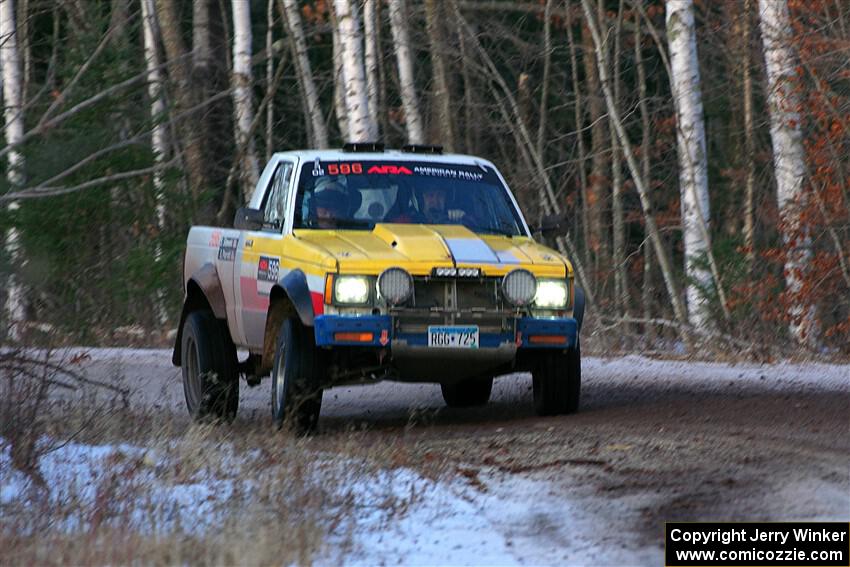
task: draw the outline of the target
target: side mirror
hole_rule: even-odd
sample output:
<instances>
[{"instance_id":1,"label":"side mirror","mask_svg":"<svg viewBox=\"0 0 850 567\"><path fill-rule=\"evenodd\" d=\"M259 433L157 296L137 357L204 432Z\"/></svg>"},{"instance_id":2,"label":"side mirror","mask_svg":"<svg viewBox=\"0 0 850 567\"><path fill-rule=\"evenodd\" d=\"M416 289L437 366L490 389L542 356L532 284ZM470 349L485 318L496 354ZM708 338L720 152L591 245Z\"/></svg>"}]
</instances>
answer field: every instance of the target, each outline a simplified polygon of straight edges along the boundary
<instances>
[{"instance_id":1,"label":"side mirror","mask_svg":"<svg viewBox=\"0 0 850 567\"><path fill-rule=\"evenodd\" d=\"M566 215L562 213L563 214L549 215L543 218L540 225L532 227L532 234L540 234L547 237L563 233L566 229L567 222Z\"/></svg>"},{"instance_id":2,"label":"side mirror","mask_svg":"<svg viewBox=\"0 0 850 567\"><path fill-rule=\"evenodd\" d=\"M264 216L262 211L257 209L253 209L246 207L241 207L236 211L233 224L235 229L244 230L259 230L263 227L264 221Z\"/></svg>"}]
</instances>

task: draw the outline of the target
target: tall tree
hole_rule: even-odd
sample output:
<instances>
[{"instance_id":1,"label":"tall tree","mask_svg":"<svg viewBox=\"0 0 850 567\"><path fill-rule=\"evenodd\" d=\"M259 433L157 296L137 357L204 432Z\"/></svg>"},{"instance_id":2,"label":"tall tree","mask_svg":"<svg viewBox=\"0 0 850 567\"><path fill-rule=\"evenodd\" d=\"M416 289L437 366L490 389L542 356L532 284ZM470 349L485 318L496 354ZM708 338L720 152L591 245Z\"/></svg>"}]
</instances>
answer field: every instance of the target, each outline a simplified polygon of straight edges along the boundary
<instances>
[{"instance_id":1,"label":"tall tree","mask_svg":"<svg viewBox=\"0 0 850 567\"><path fill-rule=\"evenodd\" d=\"M629 309L628 292L628 282L626 272L626 259L625 224L622 194L623 184L621 153L613 125L609 120L609 133L612 151L611 164L612 177L611 192L613 230L612 239L612 261L615 272L615 303L620 313L625 314ZM617 104L621 104L622 79L620 70L621 66L621 37L623 18L624 0L620 0L618 7L614 32L614 46L612 75L614 98Z\"/></svg>"},{"instance_id":2,"label":"tall tree","mask_svg":"<svg viewBox=\"0 0 850 567\"><path fill-rule=\"evenodd\" d=\"M193 0L192 5L193 9L192 20L192 62L196 83L205 79L204 74L209 73L209 69L212 61L212 47L211 38L209 0Z\"/></svg>"},{"instance_id":3,"label":"tall tree","mask_svg":"<svg viewBox=\"0 0 850 567\"><path fill-rule=\"evenodd\" d=\"M689 323L698 327L705 326L710 320L705 294L712 281L712 276L706 265L710 244L707 238L708 231L702 229L709 224L709 201L707 155L699 65L697 53L693 6L692 0L668 0L666 6L667 37L670 56L671 84L677 122L677 144L679 160L679 181L685 260L685 271L687 279L686 294Z\"/></svg>"},{"instance_id":4,"label":"tall tree","mask_svg":"<svg viewBox=\"0 0 850 567\"><path fill-rule=\"evenodd\" d=\"M429 39L434 84L433 97L438 117L436 121L439 129L438 140L445 148L450 153L455 151L454 133L455 129L453 123L454 119L446 58L444 52L446 48L440 10L443 4L435 0L425 0L426 27Z\"/></svg>"},{"instance_id":5,"label":"tall tree","mask_svg":"<svg viewBox=\"0 0 850 567\"><path fill-rule=\"evenodd\" d=\"M232 76L235 137L237 144L241 173L240 177L243 199L249 201L259 176L259 170L254 141L251 131L251 126L254 119L254 113L252 97L252 39L250 3L239 0L232 0L233 24L233 65Z\"/></svg>"},{"instance_id":6,"label":"tall tree","mask_svg":"<svg viewBox=\"0 0 850 567\"><path fill-rule=\"evenodd\" d=\"M364 12L364 48L370 120L379 125L380 91L380 56L378 31L380 27L378 14L379 10L378 0L364 0L363 4Z\"/></svg>"},{"instance_id":7,"label":"tall tree","mask_svg":"<svg viewBox=\"0 0 850 567\"><path fill-rule=\"evenodd\" d=\"M650 150L651 132L650 117L647 99L647 88L646 67L644 63L643 56L641 15L636 10L634 26L634 49L637 72L639 105L641 120L641 130L642 134L640 150L641 160L641 175L651 187L651 173ZM648 320L652 317L653 311L654 286L653 279L653 250L652 245L643 245L643 271L641 301L643 308L643 319ZM647 339L651 343L654 336L654 327L647 325L646 330Z\"/></svg>"},{"instance_id":8,"label":"tall tree","mask_svg":"<svg viewBox=\"0 0 850 567\"><path fill-rule=\"evenodd\" d=\"M145 62L147 71L148 91L151 118L154 123L151 139L152 149L156 165L161 166L165 163L167 150L166 128L164 122L165 106L162 94L162 84L163 80L158 49L159 32L153 0L141 0L142 25ZM157 226L161 234L165 232L165 201L164 172L163 168L158 168L153 175L156 205ZM159 322L164 324L167 320L167 314L163 304L164 290L158 289L156 297L156 304ZM155 257L157 262L162 262L162 247L158 242L155 249Z\"/></svg>"},{"instance_id":9,"label":"tall tree","mask_svg":"<svg viewBox=\"0 0 850 567\"><path fill-rule=\"evenodd\" d=\"M803 145L800 110L801 103L796 72L797 60L792 45L792 33L787 0L759 0L760 27L767 73L768 102L778 205L781 218L781 229L787 249L784 271L787 290L791 297L791 332L798 341L811 341L816 337L815 306L807 306L801 292L803 288L808 264L812 254L809 236L801 224L800 211L805 202L804 183L806 176L805 154Z\"/></svg>"},{"instance_id":10,"label":"tall tree","mask_svg":"<svg viewBox=\"0 0 850 567\"><path fill-rule=\"evenodd\" d=\"M745 139L745 155L746 171L745 194L744 227L743 226L744 241L749 269L752 273L755 260L755 233L754 210L755 182L755 133L753 107L753 95L751 65L750 61L751 45L751 20L750 16L752 0L745 0L742 14L739 19L741 27L741 40L740 59L742 66L743 100Z\"/></svg>"},{"instance_id":11,"label":"tall tree","mask_svg":"<svg viewBox=\"0 0 850 567\"><path fill-rule=\"evenodd\" d=\"M282 10L291 41L298 81L306 101L312 145L319 148L328 148L328 134L320 104L317 90L307 50L307 46L302 26L297 0L281 0Z\"/></svg>"},{"instance_id":12,"label":"tall tree","mask_svg":"<svg viewBox=\"0 0 850 567\"><path fill-rule=\"evenodd\" d=\"M585 70L586 96L591 132L591 167L586 194L584 200L584 206L588 209L589 247L593 255L594 264L598 272L607 262L608 250L604 219L607 198L606 197L609 145L606 120L605 103L601 95L600 80L600 73L592 55L595 49L592 37L587 26L583 26L582 31L585 56L583 58Z\"/></svg>"},{"instance_id":13,"label":"tall tree","mask_svg":"<svg viewBox=\"0 0 850 567\"><path fill-rule=\"evenodd\" d=\"M333 59L334 109L337 119L338 126L342 139L346 141L351 140L349 127L350 123L347 111L345 90L346 88L345 71L343 58L342 47L339 28L334 10L330 10L332 29L332 41Z\"/></svg>"},{"instance_id":14,"label":"tall tree","mask_svg":"<svg viewBox=\"0 0 850 567\"><path fill-rule=\"evenodd\" d=\"M604 42L590 4L590 0L581 0L588 28L590 32L602 90L610 119L612 121L631 176L639 195L648 236L653 245L676 319L681 324L687 323L686 309L682 302L677 284L674 278L670 261L654 219L647 183L638 166L633 149L614 99L608 75L608 65Z\"/></svg>"},{"instance_id":15,"label":"tall tree","mask_svg":"<svg viewBox=\"0 0 850 567\"><path fill-rule=\"evenodd\" d=\"M153 0L141 0L144 52L147 72L148 92L151 106L150 111L151 118L154 122L151 141L154 159L158 166L165 162L167 150L166 128L164 122L165 105L162 94L162 88L163 80L158 51L158 40L159 34ZM163 177L164 171L160 169L154 173L154 184L157 202L157 216L160 229L163 229L165 211L163 202L164 184Z\"/></svg>"},{"instance_id":16,"label":"tall tree","mask_svg":"<svg viewBox=\"0 0 850 567\"><path fill-rule=\"evenodd\" d=\"M412 144L424 144L424 132L421 114L417 97L413 69L413 64L408 26L408 16L404 0L389 0L389 12L393 39L397 60L401 98L404 110L405 124L408 142Z\"/></svg>"},{"instance_id":17,"label":"tall tree","mask_svg":"<svg viewBox=\"0 0 850 567\"><path fill-rule=\"evenodd\" d=\"M343 91L350 141L376 141L378 133L377 125L370 117L362 47L362 34L356 2L349 0L334 0L334 9L339 35L340 58L342 66Z\"/></svg>"},{"instance_id":18,"label":"tall tree","mask_svg":"<svg viewBox=\"0 0 850 567\"><path fill-rule=\"evenodd\" d=\"M190 111L193 107L196 99L192 86L190 66L186 58L187 53L174 0L156 0L156 11L166 57L169 62L167 69L175 94L175 110L181 113ZM206 157L203 137L190 119L184 118L176 123L184 155L185 166L191 192L196 206L200 203L201 193L209 188L209 170Z\"/></svg>"},{"instance_id":19,"label":"tall tree","mask_svg":"<svg viewBox=\"0 0 850 567\"><path fill-rule=\"evenodd\" d=\"M4 132L7 146L13 146L7 155L7 181L11 191L22 188L24 181L24 157L20 148L13 147L23 141L24 129L24 110L22 104L22 82L20 54L18 50L14 0L0 0L0 37L3 41L0 45L0 66L2 66L4 117L5 121ZM8 338L13 341L19 340L21 335L21 325L25 320L24 289L15 272L23 261L20 251L20 234L12 223L5 232L5 248L11 262L12 270L6 284L7 293L6 306L9 330ZM7 207L12 216L20 209L17 201L11 201Z\"/></svg>"}]
</instances>

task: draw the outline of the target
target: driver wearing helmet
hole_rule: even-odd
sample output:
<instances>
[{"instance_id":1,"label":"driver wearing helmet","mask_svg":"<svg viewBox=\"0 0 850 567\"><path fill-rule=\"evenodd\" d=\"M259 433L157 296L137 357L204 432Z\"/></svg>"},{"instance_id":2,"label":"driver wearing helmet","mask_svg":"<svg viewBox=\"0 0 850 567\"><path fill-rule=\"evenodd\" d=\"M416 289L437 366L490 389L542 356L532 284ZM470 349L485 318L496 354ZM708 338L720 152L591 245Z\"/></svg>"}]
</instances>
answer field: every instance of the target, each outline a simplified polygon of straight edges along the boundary
<instances>
[{"instance_id":1,"label":"driver wearing helmet","mask_svg":"<svg viewBox=\"0 0 850 567\"><path fill-rule=\"evenodd\" d=\"M334 181L330 181L321 184L317 184L316 191L312 198L311 208L313 212L312 217L317 228L326 229L337 229L341 221L346 217L348 206L348 195L345 188L341 183Z\"/></svg>"},{"instance_id":2,"label":"driver wearing helmet","mask_svg":"<svg viewBox=\"0 0 850 567\"><path fill-rule=\"evenodd\" d=\"M420 210L427 224L447 224L452 222L447 210L447 198L445 190L434 186L427 186L420 193L421 197Z\"/></svg>"}]
</instances>

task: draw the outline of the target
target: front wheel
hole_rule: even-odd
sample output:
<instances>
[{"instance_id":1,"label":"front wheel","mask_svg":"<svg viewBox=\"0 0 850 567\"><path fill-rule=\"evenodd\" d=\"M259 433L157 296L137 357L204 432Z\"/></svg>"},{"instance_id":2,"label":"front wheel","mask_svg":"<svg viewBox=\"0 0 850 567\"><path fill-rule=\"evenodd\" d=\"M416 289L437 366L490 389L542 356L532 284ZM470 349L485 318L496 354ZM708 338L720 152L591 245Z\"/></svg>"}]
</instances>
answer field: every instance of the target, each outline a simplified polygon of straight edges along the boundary
<instances>
[{"instance_id":1,"label":"front wheel","mask_svg":"<svg viewBox=\"0 0 850 567\"><path fill-rule=\"evenodd\" d=\"M442 395L447 406L455 408L478 406L486 404L489 400L491 394L493 382L493 377L481 379L468 379L453 383L441 384Z\"/></svg>"},{"instance_id":2,"label":"front wheel","mask_svg":"<svg viewBox=\"0 0 850 567\"><path fill-rule=\"evenodd\" d=\"M547 416L572 413L576 412L579 406L581 383L581 364L580 345L577 340L574 348L569 349L564 353L547 353L542 356L532 373L533 387L533 399L535 412L541 416Z\"/></svg>"},{"instance_id":3,"label":"front wheel","mask_svg":"<svg viewBox=\"0 0 850 567\"><path fill-rule=\"evenodd\" d=\"M233 420L237 412L239 397L239 388L236 350L225 324L217 319L211 311L201 310L190 313L186 318L182 332L181 351L181 364L185 398L190 415L196 420L213 419Z\"/></svg>"},{"instance_id":4,"label":"front wheel","mask_svg":"<svg viewBox=\"0 0 850 567\"><path fill-rule=\"evenodd\" d=\"M317 426L322 401L321 368L312 329L305 327L295 318L289 318L284 321L278 334L278 339L272 372L272 415L275 425L280 428L287 424L301 434L314 430Z\"/></svg>"}]
</instances>

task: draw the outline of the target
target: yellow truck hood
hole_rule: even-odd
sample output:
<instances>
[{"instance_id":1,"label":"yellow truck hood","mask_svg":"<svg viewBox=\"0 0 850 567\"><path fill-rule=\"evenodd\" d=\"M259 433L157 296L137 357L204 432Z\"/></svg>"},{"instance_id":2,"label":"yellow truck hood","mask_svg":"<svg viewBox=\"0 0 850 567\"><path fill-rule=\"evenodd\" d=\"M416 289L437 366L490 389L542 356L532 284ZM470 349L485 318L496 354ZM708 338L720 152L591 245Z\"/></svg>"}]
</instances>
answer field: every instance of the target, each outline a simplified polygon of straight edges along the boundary
<instances>
[{"instance_id":1,"label":"yellow truck hood","mask_svg":"<svg viewBox=\"0 0 850 567\"><path fill-rule=\"evenodd\" d=\"M329 256L335 259L342 273L376 274L390 266L402 267L414 275L428 275L434 267L450 266L467 267L480 267L487 276L501 275L517 268L525 268L539 276L550 277L572 276L572 267L560 254L535 242L527 237L513 237L477 234L460 225L377 224L373 230L295 230L294 237L320 249Z\"/></svg>"}]
</instances>

